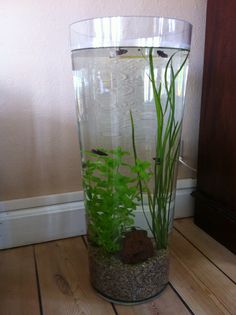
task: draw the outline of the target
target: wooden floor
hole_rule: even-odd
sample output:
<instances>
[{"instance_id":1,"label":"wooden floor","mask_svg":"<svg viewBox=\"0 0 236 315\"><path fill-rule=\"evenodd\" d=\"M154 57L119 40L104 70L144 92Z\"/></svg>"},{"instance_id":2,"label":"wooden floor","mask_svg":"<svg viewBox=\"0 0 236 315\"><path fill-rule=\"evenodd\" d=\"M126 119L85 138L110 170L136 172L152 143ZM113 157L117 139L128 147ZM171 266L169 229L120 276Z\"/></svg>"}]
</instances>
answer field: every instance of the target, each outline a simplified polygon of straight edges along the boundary
<instances>
[{"instance_id":1,"label":"wooden floor","mask_svg":"<svg viewBox=\"0 0 236 315\"><path fill-rule=\"evenodd\" d=\"M231 314L236 315L236 257L230 252L194 225L191 219L176 220L172 238L171 251L170 281L167 288L161 296L152 302L136 306L126 306L114 305L105 301L98 297L89 284L89 276L86 244L82 237L73 238L7 250L0 251L0 315L116 315L185 315L189 314L204 315L226 315Z\"/></svg>"}]
</instances>

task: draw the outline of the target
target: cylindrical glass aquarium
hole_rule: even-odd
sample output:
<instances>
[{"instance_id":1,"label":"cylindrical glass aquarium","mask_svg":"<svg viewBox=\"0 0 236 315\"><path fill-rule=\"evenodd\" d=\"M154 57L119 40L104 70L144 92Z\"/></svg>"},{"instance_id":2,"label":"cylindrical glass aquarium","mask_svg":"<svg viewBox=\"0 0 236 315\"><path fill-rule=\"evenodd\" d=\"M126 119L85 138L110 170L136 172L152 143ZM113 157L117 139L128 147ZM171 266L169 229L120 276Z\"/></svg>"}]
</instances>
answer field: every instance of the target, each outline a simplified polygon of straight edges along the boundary
<instances>
[{"instance_id":1,"label":"cylindrical glass aquarium","mask_svg":"<svg viewBox=\"0 0 236 315\"><path fill-rule=\"evenodd\" d=\"M174 213L177 168L185 97L192 26L187 22L170 18L154 17L107 17L80 21L71 25L71 43L74 85L75 89L82 163L83 181L88 228L88 240L90 275L91 283L100 295L113 302L128 304L144 302L158 295L167 286L169 265L168 252L168 244ZM136 213L142 213L147 228L140 227L135 218Z\"/></svg>"}]
</instances>

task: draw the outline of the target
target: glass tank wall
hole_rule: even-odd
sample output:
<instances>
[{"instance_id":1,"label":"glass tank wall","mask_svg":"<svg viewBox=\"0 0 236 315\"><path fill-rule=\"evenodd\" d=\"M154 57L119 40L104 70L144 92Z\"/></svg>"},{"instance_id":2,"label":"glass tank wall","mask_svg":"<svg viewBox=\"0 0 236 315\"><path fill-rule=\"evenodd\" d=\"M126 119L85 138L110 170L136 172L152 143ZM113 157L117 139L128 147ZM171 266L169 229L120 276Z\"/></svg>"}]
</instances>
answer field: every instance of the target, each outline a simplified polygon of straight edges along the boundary
<instances>
[{"instance_id":1,"label":"glass tank wall","mask_svg":"<svg viewBox=\"0 0 236 315\"><path fill-rule=\"evenodd\" d=\"M113 17L81 21L71 26L71 38L73 73L77 110L83 174L83 180L88 227L90 274L91 282L97 291L107 299L120 303L138 303L154 297L164 289L168 281L168 241L174 212L177 166L187 79L191 32L191 25L184 21L158 17ZM135 214L136 210L141 210L148 229L144 230L135 225Z\"/></svg>"}]
</instances>

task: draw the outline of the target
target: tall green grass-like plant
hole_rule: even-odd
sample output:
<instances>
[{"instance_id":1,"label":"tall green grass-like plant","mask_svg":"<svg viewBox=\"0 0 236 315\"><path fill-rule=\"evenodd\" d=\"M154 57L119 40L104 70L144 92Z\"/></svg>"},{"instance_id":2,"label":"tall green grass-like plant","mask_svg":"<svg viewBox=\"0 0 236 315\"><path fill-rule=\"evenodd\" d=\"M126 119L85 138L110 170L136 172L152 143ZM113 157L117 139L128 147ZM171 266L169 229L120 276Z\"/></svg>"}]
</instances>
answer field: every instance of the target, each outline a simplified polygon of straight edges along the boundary
<instances>
[{"instance_id":1,"label":"tall green grass-like plant","mask_svg":"<svg viewBox=\"0 0 236 315\"><path fill-rule=\"evenodd\" d=\"M188 58L188 54L179 68L176 72L174 72L173 63L173 59L176 53L171 56L166 64L164 76L164 82L156 82L154 73L153 54L153 48L150 48L148 57L149 65L149 78L152 86L155 108L157 125L156 136L156 143L153 172L154 180L154 188L151 192L147 180L141 178L139 172L137 172L138 184L142 208L149 227L154 237L157 249L167 248L168 242L168 233L171 220L171 204L173 192L173 186L175 166L178 156L182 121L176 121L175 116L176 107L175 92L175 83L178 76L183 70L185 64ZM132 133L132 140L134 159L137 167L138 162L138 157L135 140L135 126L131 110L130 114ZM144 194L147 195L148 202L148 206L151 216L151 221L147 218L144 207ZM164 104L161 99L161 92L164 87L167 96ZM168 74L170 74L170 79L168 83Z\"/></svg>"}]
</instances>

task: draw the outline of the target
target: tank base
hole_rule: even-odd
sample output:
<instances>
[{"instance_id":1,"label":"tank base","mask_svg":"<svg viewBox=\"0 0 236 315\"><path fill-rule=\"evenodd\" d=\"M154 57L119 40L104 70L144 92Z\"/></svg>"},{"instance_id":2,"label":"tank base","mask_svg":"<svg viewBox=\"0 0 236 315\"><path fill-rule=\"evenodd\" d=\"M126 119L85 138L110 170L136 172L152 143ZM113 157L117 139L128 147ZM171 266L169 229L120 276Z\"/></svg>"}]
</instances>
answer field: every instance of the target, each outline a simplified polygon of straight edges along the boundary
<instances>
[{"instance_id":1,"label":"tank base","mask_svg":"<svg viewBox=\"0 0 236 315\"><path fill-rule=\"evenodd\" d=\"M128 306L137 305L143 304L154 300L160 296L164 291L166 288L168 284L168 282L157 294L153 296L146 299L129 302L126 301L116 300L105 295L100 292L95 288L94 289L99 297L100 297L105 300L114 304L124 305Z\"/></svg>"}]
</instances>

